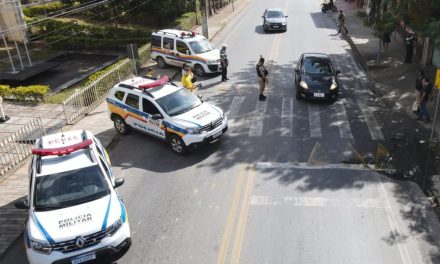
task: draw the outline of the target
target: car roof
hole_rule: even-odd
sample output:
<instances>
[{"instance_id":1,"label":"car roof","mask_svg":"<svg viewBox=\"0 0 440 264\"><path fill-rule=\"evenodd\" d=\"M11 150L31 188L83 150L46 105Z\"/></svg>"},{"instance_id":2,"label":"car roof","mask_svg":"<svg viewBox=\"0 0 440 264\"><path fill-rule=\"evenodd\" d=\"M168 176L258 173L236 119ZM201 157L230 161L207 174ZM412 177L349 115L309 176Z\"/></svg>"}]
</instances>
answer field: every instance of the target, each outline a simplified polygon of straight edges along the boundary
<instances>
[{"instance_id":1,"label":"car roof","mask_svg":"<svg viewBox=\"0 0 440 264\"><path fill-rule=\"evenodd\" d=\"M303 56L303 58L318 58L326 60L329 60L330 59L328 55L323 53L305 53L301 56Z\"/></svg>"},{"instance_id":2,"label":"car roof","mask_svg":"<svg viewBox=\"0 0 440 264\"><path fill-rule=\"evenodd\" d=\"M182 89L181 87L174 85L170 83L165 84L165 85L147 89L145 91L155 99L158 99ZM130 79L123 81L118 84L119 87L121 87L120 84L124 84L136 88L131 90L133 92L139 94L143 94L143 90L136 87L140 86L138 85L149 84L154 82L156 81L151 79L140 77L135 77Z\"/></svg>"},{"instance_id":3,"label":"car roof","mask_svg":"<svg viewBox=\"0 0 440 264\"><path fill-rule=\"evenodd\" d=\"M48 135L42 137L36 141L35 146L36 149L56 149L71 146L82 142L88 139L92 139L91 149L89 147L75 151L67 155L58 156L58 155L41 156L35 155L39 163L40 169L35 172L36 177L68 171L92 166L98 163L90 158L90 151L92 151L96 148L92 133L88 131L78 130L73 131L61 132Z\"/></svg>"},{"instance_id":4,"label":"car roof","mask_svg":"<svg viewBox=\"0 0 440 264\"><path fill-rule=\"evenodd\" d=\"M283 12L284 13L282 9L280 8L268 8L267 11L276 11Z\"/></svg>"},{"instance_id":5,"label":"car roof","mask_svg":"<svg viewBox=\"0 0 440 264\"><path fill-rule=\"evenodd\" d=\"M196 33L195 37L191 35L191 32L174 29L164 29L157 32L154 32L157 34L171 37L173 36L183 40L199 40L205 38L201 35ZM182 33L184 33L186 34L183 38Z\"/></svg>"}]
</instances>

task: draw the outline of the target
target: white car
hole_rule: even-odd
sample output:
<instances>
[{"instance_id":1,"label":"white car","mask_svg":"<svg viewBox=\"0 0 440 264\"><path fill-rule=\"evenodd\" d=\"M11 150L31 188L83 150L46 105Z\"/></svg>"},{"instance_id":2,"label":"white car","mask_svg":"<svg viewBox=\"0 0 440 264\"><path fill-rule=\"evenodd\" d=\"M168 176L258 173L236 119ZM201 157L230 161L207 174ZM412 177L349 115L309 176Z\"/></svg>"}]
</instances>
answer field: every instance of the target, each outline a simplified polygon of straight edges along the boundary
<instances>
[{"instance_id":1,"label":"white car","mask_svg":"<svg viewBox=\"0 0 440 264\"><path fill-rule=\"evenodd\" d=\"M214 49L210 42L203 36L193 32L170 29L153 32L151 38L151 58L157 62L158 66L162 68L168 65L182 67L184 63L192 67L196 75L203 76L207 73L214 73L221 72L220 57L220 52L218 49Z\"/></svg>"},{"instance_id":2,"label":"white car","mask_svg":"<svg viewBox=\"0 0 440 264\"><path fill-rule=\"evenodd\" d=\"M165 76L157 81L140 77L136 77L117 84L111 89L107 98L108 108L111 120L114 122L115 129L121 134L126 134L131 127L168 142L174 152L178 154L183 154L188 150L192 150L206 143L212 143L218 140L228 130L228 124L227 117L220 108L203 101L198 97L186 89L169 82L167 76Z\"/></svg>"},{"instance_id":3,"label":"white car","mask_svg":"<svg viewBox=\"0 0 440 264\"><path fill-rule=\"evenodd\" d=\"M128 251L131 244L130 230L125 206L115 189L124 183L123 179L114 177L111 170L110 161L106 152L97 138L87 131L71 131L44 136L36 141L30 168L30 187L27 199L16 202L15 207L28 210L29 216L24 232L25 246L28 259L31 264L66 263L77 264L95 260L100 263L115 261Z\"/></svg>"}]
</instances>

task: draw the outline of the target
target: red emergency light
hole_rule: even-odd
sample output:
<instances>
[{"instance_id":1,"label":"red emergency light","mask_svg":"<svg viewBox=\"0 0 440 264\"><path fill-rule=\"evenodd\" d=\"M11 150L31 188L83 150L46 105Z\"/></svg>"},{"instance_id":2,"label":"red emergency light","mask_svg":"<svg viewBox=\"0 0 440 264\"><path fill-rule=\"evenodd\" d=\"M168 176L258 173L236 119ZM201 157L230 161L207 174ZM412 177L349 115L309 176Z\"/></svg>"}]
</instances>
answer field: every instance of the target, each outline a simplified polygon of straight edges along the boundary
<instances>
[{"instance_id":1,"label":"red emergency light","mask_svg":"<svg viewBox=\"0 0 440 264\"><path fill-rule=\"evenodd\" d=\"M84 141L73 145L57 148L38 149L34 149L32 150L32 154L40 156L59 156L66 155L79 150L84 149L91 145L93 143L92 139L88 139Z\"/></svg>"},{"instance_id":2,"label":"red emergency light","mask_svg":"<svg viewBox=\"0 0 440 264\"><path fill-rule=\"evenodd\" d=\"M138 85L138 88L143 89L147 89L162 86L168 82L169 81L169 77L166 75L165 75L158 80L154 82L146 84Z\"/></svg>"}]
</instances>

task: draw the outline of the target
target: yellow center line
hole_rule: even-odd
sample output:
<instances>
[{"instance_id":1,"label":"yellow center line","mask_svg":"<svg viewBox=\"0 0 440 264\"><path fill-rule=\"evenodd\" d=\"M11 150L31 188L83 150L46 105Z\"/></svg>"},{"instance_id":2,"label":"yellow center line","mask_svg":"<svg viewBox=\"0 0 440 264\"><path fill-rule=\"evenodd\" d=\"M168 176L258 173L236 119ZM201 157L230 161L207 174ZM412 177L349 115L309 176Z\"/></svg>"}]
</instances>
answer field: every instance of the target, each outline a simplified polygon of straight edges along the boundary
<instances>
[{"instance_id":1,"label":"yellow center line","mask_svg":"<svg viewBox=\"0 0 440 264\"><path fill-rule=\"evenodd\" d=\"M245 177L245 167L241 167L236 185L233 196L230 210L227 218L227 222L224 233L219 253L217 260L217 264L223 264L225 263L229 245L231 238L235 220L237 213L240 197L241 192Z\"/></svg>"},{"instance_id":2,"label":"yellow center line","mask_svg":"<svg viewBox=\"0 0 440 264\"><path fill-rule=\"evenodd\" d=\"M243 198L238 225L234 242L232 250L232 257L231 264L238 264L240 261L240 257L244 238L245 234L246 226L249 213L250 203L250 199L253 188L254 181L255 177L255 168L251 168L247 178L247 183Z\"/></svg>"}]
</instances>

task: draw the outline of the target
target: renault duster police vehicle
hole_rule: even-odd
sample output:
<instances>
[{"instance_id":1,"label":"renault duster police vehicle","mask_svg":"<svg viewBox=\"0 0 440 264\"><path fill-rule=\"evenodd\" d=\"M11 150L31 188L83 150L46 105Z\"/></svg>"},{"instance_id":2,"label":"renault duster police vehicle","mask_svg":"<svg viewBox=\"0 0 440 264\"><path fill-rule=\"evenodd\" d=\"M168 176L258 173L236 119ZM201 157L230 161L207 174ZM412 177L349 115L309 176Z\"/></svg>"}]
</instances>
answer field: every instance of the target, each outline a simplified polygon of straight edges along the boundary
<instances>
[{"instance_id":1,"label":"renault duster police vehicle","mask_svg":"<svg viewBox=\"0 0 440 264\"><path fill-rule=\"evenodd\" d=\"M121 257L131 246L130 230L125 206L115 189L123 183L123 179L114 177L110 167L110 161L106 152L97 138L87 131L70 131L44 136L36 141L30 166L30 185L27 199L17 202L14 206L24 209L28 209L29 217L25 227L24 237L27 256L30 264L55 264L62 263L77 264L92 261L100 263L112 262Z\"/></svg>"},{"instance_id":2,"label":"renault duster police vehicle","mask_svg":"<svg viewBox=\"0 0 440 264\"><path fill-rule=\"evenodd\" d=\"M110 117L114 124L116 130L121 134L126 134L131 127L168 142L172 150L178 154L183 154L188 150L194 149L205 143L211 143L216 141L228 130L228 125L227 118L221 109L203 101L198 97L186 89L167 81L169 77L165 76L156 81L147 78L137 77L127 80L115 85L110 91L107 100Z\"/></svg>"},{"instance_id":3,"label":"renault duster police vehicle","mask_svg":"<svg viewBox=\"0 0 440 264\"><path fill-rule=\"evenodd\" d=\"M152 33L151 46L151 58L157 62L159 67L163 68L167 65L182 67L184 63L190 65L197 76L203 76L207 73L212 73L221 72L220 57L220 53L218 49L214 49L210 43L205 37L194 32L190 32L170 29L167 29Z\"/></svg>"}]
</instances>

